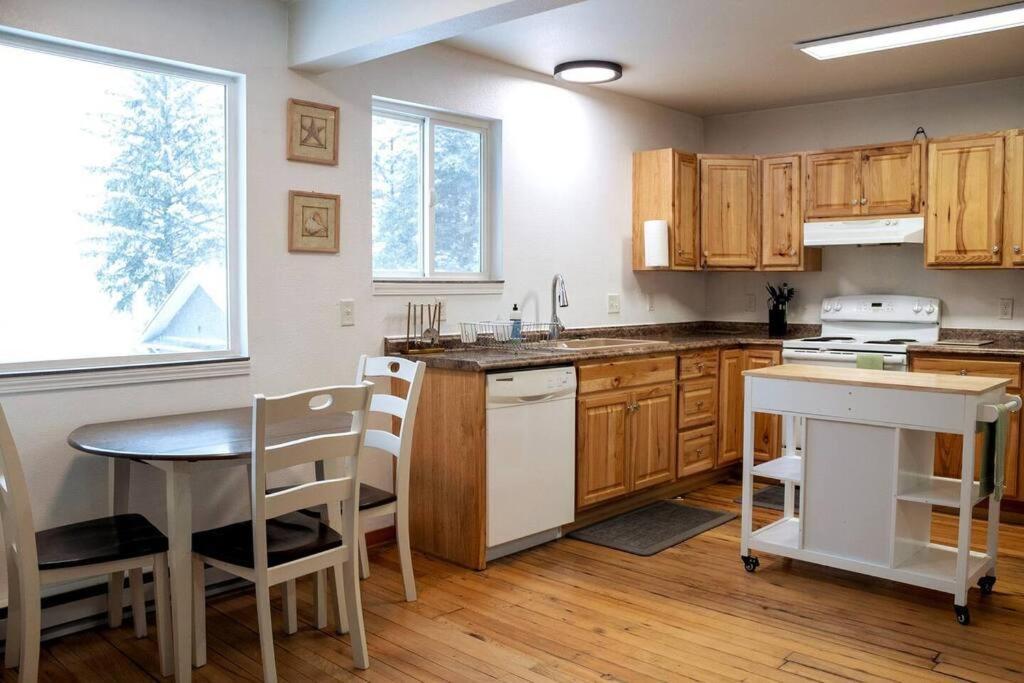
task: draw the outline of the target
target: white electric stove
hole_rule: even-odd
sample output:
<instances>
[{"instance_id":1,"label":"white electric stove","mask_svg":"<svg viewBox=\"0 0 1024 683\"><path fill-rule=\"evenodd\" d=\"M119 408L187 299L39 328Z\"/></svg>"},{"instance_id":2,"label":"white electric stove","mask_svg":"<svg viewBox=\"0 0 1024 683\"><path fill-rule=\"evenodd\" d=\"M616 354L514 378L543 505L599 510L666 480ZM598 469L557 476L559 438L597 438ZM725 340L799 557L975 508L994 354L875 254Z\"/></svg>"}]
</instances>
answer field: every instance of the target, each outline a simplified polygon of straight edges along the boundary
<instances>
[{"instance_id":1,"label":"white electric stove","mask_svg":"<svg viewBox=\"0 0 1024 683\"><path fill-rule=\"evenodd\" d=\"M911 343L934 343L939 338L940 301L934 298L899 295L850 295L825 298L822 302L820 313L822 327L821 336L783 342L783 363L855 367L858 355L870 353L883 355L883 369L894 371L908 371L907 346Z\"/></svg>"}]
</instances>

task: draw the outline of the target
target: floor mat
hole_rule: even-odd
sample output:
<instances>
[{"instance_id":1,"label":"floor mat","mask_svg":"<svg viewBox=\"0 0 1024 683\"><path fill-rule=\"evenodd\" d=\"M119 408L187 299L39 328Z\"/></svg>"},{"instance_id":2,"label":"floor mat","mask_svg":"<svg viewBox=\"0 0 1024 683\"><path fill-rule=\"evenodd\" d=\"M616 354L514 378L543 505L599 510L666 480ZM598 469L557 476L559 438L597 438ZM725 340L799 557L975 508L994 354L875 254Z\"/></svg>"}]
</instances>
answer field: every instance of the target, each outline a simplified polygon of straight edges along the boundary
<instances>
[{"instance_id":1,"label":"floor mat","mask_svg":"<svg viewBox=\"0 0 1024 683\"><path fill-rule=\"evenodd\" d=\"M641 556L650 556L736 518L734 513L694 507L668 501L660 501L641 509L632 511L569 533L567 537Z\"/></svg>"}]
</instances>

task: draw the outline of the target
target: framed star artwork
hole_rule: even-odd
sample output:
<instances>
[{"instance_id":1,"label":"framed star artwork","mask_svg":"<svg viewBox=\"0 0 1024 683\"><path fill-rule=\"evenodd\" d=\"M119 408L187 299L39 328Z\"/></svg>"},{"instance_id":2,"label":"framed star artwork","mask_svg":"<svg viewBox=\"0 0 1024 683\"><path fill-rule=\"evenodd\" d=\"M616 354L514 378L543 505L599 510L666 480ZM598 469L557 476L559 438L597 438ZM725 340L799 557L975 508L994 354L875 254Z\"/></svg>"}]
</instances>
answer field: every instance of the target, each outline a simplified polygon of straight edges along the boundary
<instances>
[{"instance_id":1,"label":"framed star artwork","mask_svg":"<svg viewBox=\"0 0 1024 683\"><path fill-rule=\"evenodd\" d=\"M338 166L339 107L295 99L288 99L288 129L287 156L288 160Z\"/></svg>"},{"instance_id":2,"label":"framed star artwork","mask_svg":"<svg viewBox=\"0 0 1024 683\"><path fill-rule=\"evenodd\" d=\"M289 191L288 247L290 252L339 253L339 235L341 199L339 195L297 191Z\"/></svg>"}]
</instances>

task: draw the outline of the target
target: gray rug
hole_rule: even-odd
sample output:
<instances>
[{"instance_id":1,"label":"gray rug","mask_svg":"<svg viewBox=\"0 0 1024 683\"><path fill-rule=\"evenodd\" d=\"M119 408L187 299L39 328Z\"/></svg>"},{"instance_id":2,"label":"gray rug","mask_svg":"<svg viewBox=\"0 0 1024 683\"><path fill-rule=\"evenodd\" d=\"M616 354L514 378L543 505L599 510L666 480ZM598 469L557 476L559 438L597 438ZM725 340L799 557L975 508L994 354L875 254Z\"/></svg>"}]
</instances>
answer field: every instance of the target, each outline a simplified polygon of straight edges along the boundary
<instances>
[{"instance_id":1,"label":"gray rug","mask_svg":"<svg viewBox=\"0 0 1024 683\"><path fill-rule=\"evenodd\" d=\"M780 484L769 486L755 492L753 499L753 506L782 511L784 508L784 503L785 487ZM795 510L799 511L799 493L800 489L798 485L795 489ZM742 496L733 501L737 503L742 503Z\"/></svg>"},{"instance_id":2,"label":"gray rug","mask_svg":"<svg viewBox=\"0 0 1024 683\"><path fill-rule=\"evenodd\" d=\"M632 511L569 533L567 537L642 556L650 556L738 517L733 513L692 507L668 501L660 501L641 509Z\"/></svg>"}]
</instances>

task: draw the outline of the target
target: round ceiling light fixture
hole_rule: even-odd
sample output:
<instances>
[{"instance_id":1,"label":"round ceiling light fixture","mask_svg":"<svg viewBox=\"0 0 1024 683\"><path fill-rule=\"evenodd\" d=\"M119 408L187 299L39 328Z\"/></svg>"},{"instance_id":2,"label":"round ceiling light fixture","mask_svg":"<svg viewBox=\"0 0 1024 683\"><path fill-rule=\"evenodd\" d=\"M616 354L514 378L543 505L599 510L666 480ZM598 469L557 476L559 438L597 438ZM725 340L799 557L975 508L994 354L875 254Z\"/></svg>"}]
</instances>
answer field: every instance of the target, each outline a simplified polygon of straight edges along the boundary
<instances>
[{"instance_id":1,"label":"round ceiling light fixture","mask_svg":"<svg viewBox=\"0 0 1024 683\"><path fill-rule=\"evenodd\" d=\"M599 60L579 60L561 63L554 68L554 77L559 80L576 83L591 84L607 83L621 78L622 72L622 66L614 62Z\"/></svg>"}]
</instances>

